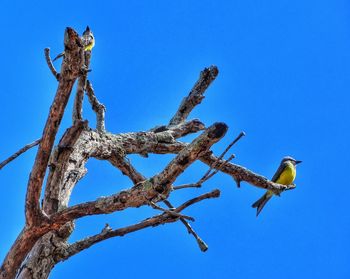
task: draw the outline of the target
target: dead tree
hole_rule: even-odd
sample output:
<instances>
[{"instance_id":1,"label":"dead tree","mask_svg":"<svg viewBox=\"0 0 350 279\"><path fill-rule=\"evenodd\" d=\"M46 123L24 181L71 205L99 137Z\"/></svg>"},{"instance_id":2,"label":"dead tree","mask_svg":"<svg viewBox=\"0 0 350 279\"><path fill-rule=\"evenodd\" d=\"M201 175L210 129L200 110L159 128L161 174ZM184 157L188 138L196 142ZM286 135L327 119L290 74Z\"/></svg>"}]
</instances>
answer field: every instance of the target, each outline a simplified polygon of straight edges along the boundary
<instances>
[{"instance_id":1,"label":"dead tree","mask_svg":"<svg viewBox=\"0 0 350 279\"><path fill-rule=\"evenodd\" d=\"M71 28L66 28L64 38L65 50L60 72L55 70L50 57L49 49L45 49L45 55L49 68L59 84L41 138L23 148L0 164L0 169L9 162L33 146L38 145L37 153L27 186L27 193L25 199L25 225L4 260L0 270L0 278L47 278L55 265L101 241L143 229L177 221L181 221L189 232L193 235L202 251L207 251L207 246L189 224L194 218L184 214L186 208L206 199L219 197L220 191L216 189L175 206L169 201L172 192L191 187L199 187L219 171L229 175L236 181L238 188L242 180L254 186L273 191L277 194L293 187L274 183L262 176L258 175L243 167L229 162L233 156L225 160L224 157L228 150L243 134L239 135L220 156L215 156L210 148L224 136L228 128L226 124L220 122L207 126L197 119L188 120L189 113L203 100L205 91L218 75L218 69L214 66L204 69L189 94L183 100L175 114L168 123L146 131L117 134L106 132L104 120L105 108L97 99L88 76L91 51L84 48L88 42ZM117 169L130 178L134 185L110 196L70 206L69 201L74 186L83 178L87 171L85 165L90 158L108 161ZM95 235L87 237L74 243L69 243L68 239L74 229L74 221L85 216L110 213L140 206L150 206L159 210L159 214L123 228L112 228L108 225ZM135 169L128 158L129 154L138 154L146 158L149 153L158 154L177 154L160 173L147 178ZM197 159L208 166L208 172L196 183L177 186L173 185L179 175ZM54 141L75 81L77 88L74 105L72 126L66 131L55 148ZM82 117L82 103L85 92L97 117L97 127L93 130ZM191 143L183 143L178 139L188 134L201 132ZM44 201L39 201L42 191L44 191ZM44 181L45 173L48 172L48 179ZM165 208L158 204L164 202Z\"/></svg>"}]
</instances>

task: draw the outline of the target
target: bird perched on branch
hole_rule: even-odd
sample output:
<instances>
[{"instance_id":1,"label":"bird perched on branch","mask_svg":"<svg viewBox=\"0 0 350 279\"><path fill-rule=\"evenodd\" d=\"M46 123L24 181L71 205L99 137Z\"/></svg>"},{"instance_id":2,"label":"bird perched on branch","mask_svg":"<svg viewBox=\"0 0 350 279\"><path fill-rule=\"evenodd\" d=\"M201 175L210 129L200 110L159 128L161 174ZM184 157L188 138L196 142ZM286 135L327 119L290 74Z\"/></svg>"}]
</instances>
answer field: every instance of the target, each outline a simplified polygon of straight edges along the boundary
<instances>
[{"instance_id":1,"label":"bird perched on branch","mask_svg":"<svg viewBox=\"0 0 350 279\"><path fill-rule=\"evenodd\" d=\"M281 162L279 167L271 180L273 182L280 184L286 185L290 185L293 183L296 176L296 165L302 162L302 161L295 160L294 158L288 156L283 158ZM256 216L258 216L261 211L274 194L272 191L268 190L261 198L254 203L252 205L253 208L257 208L257 211Z\"/></svg>"},{"instance_id":2,"label":"bird perched on branch","mask_svg":"<svg viewBox=\"0 0 350 279\"><path fill-rule=\"evenodd\" d=\"M87 26L85 31L83 32L83 36L81 38L84 48L85 51L91 51L95 45L95 39L93 34L89 27L90 26Z\"/></svg>"},{"instance_id":3,"label":"bird perched on branch","mask_svg":"<svg viewBox=\"0 0 350 279\"><path fill-rule=\"evenodd\" d=\"M95 45L95 39L93 34L89 27L90 26L87 26L81 38L80 38L82 42L84 49L84 51L91 51ZM65 53L63 50L63 52L56 56L53 60L53 62L62 57L66 54Z\"/></svg>"}]
</instances>

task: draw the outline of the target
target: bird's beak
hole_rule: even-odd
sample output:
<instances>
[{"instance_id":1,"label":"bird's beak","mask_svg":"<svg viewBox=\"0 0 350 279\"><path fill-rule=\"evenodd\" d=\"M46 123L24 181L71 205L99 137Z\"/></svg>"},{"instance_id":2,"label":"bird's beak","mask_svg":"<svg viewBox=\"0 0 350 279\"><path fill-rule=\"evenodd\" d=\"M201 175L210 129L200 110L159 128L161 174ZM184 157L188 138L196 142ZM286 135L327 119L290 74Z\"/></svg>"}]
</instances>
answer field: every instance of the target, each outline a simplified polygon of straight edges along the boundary
<instances>
[{"instance_id":1,"label":"bird's beak","mask_svg":"<svg viewBox=\"0 0 350 279\"><path fill-rule=\"evenodd\" d=\"M296 160L295 163L296 164L302 163L302 161L298 160Z\"/></svg>"}]
</instances>

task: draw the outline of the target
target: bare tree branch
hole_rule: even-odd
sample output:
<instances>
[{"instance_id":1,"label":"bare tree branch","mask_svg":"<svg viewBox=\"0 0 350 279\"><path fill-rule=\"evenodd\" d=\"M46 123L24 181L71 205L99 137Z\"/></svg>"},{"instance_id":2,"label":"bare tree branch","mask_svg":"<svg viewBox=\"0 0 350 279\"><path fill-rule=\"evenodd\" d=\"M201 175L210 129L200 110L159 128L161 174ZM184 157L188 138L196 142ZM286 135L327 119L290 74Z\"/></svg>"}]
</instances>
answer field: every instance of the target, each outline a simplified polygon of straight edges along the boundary
<instances>
[{"instance_id":1,"label":"bare tree branch","mask_svg":"<svg viewBox=\"0 0 350 279\"><path fill-rule=\"evenodd\" d=\"M224 159L226 153L245 133L241 133L218 158L209 149L227 133L227 124L218 122L207 128L199 119L187 120L189 113L203 100L205 91L215 79L219 72L215 65L203 70L198 80L173 117L167 125L158 126L148 131L115 134L105 133L105 106L98 101L88 77L93 36L88 26L83 35L84 40L71 28L66 28L64 41L65 47L61 70L58 74L52 63L49 48L44 49L46 61L52 73L59 82L55 97L51 107L41 139L24 147L0 164L0 169L8 163L30 148L40 143L30 177L28 182L25 207L26 223L22 231L8 253L0 270L0 278L29 278L47 278L50 272L57 262L64 260L96 243L115 236L120 236L149 227L180 220L194 237L202 251L206 251L208 247L186 220L195 220L191 217L181 213L184 209L202 200L220 196L220 191L216 190L191 199L175 209L167 199L173 190L185 187L173 187L173 182L194 162L199 160L208 165L209 169L199 181L186 187L198 187L220 171L230 175L238 183L245 181L255 186L273 191L277 194L288 189L293 189L295 185L282 185L274 183L262 176L256 174L245 168L229 162L234 156ZM133 181L134 186L109 196L71 206L69 202L74 187L87 173L86 164L90 158L108 161ZM67 241L74 229L74 220L91 215L105 214L145 205L149 205L164 213L127 227L114 230L107 226L98 234L69 245ZM138 172L127 158L128 154L137 154L147 158L149 153L160 154L177 154L162 171L150 178L146 178L142 173ZM78 78L78 82L73 112L73 125L67 129L57 146L53 148L55 140L73 85ZM89 128L87 121L83 122L82 108L85 91L97 118L96 130ZM177 140L183 136L205 130L190 143L184 143ZM42 207L38 204L47 168L49 170ZM162 201L170 208L166 210L155 203Z\"/></svg>"},{"instance_id":2,"label":"bare tree branch","mask_svg":"<svg viewBox=\"0 0 350 279\"><path fill-rule=\"evenodd\" d=\"M272 182L263 176L257 174L251 171L244 167L231 163L227 163L222 166L221 171L231 176L236 181L244 181L254 186L268 190L270 190L277 194L282 191L291 189L295 188L295 185L284 185ZM206 154L199 159L208 165L210 165L217 161L218 161L218 158L211 154ZM220 160L219 161L224 162Z\"/></svg>"},{"instance_id":3,"label":"bare tree branch","mask_svg":"<svg viewBox=\"0 0 350 279\"><path fill-rule=\"evenodd\" d=\"M106 109L104 105L98 101L98 100L95 95L94 90L90 81L88 79L87 81L86 88L86 92L90 103L92 106L93 111L96 113L97 120L96 127L97 131L101 132L105 132L105 113Z\"/></svg>"},{"instance_id":4,"label":"bare tree branch","mask_svg":"<svg viewBox=\"0 0 350 279\"><path fill-rule=\"evenodd\" d=\"M159 206L155 203L151 201L149 201L149 205L154 209L156 209L178 218L182 219L186 219L194 222L196 220L193 217L186 215L181 214L174 211L173 208L169 209L165 209Z\"/></svg>"},{"instance_id":5,"label":"bare tree branch","mask_svg":"<svg viewBox=\"0 0 350 279\"><path fill-rule=\"evenodd\" d=\"M187 229L189 234L192 234L196 240L199 247L202 252L206 252L208 250L208 246L199 236L194 230L191 226L184 218L180 218L180 220L184 225ZM170 208L174 208L172 204L167 200L162 201Z\"/></svg>"},{"instance_id":6,"label":"bare tree branch","mask_svg":"<svg viewBox=\"0 0 350 279\"><path fill-rule=\"evenodd\" d=\"M111 163L113 165L119 169L120 169L123 174L128 176L133 182L135 184L145 180L147 179L135 169L130 162L129 159L124 156L120 156L119 154L114 154L109 160Z\"/></svg>"},{"instance_id":7,"label":"bare tree branch","mask_svg":"<svg viewBox=\"0 0 350 279\"><path fill-rule=\"evenodd\" d=\"M28 144L20 149L12 155L2 162L0 164L0 170L6 165L28 150L37 145L41 142L41 139L37 139L37 140L29 144Z\"/></svg>"},{"instance_id":8,"label":"bare tree branch","mask_svg":"<svg viewBox=\"0 0 350 279\"><path fill-rule=\"evenodd\" d=\"M231 149L233 145L241 139L246 134L243 132L241 132L226 148L223 152L219 157L217 161L212 165L210 167L206 174L202 177L204 178L208 176L213 168L217 167L219 165L223 165L223 163L219 164L220 160L222 160L226 153ZM234 158L234 155L229 158L232 158L226 161L229 161Z\"/></svg>"},{"instance_id":9,"label":"bare tree branch","mask_svg":"<svg viewBox=\"0 0 350 279\"><path fill-rule=\"evenodd\" d=\"M18 236L16 240L7 254L3 263L0 269L0 278L14 278L19 267L27 254L34 245L35 243L47 230L37 229L36 231L26 228L25 227Z\"/></svg>"},{"instance_id":10,"label":"bare tree branch","mask_svg":"<svg viewBox=\"0 0 350 279\"><path fill-rule=\"evenodd\" d=\"M205 174L198 182L191 184L185 184L173 187L173 190L178 190L186 188L200 188L204 182L208 181L211 178L220 171L224 164L225 164L231 161L235 156L232 154L229 158L218 165L219 164L212 165L208 171ZM213 168L215 168L215 171L212 171Z\"/></svg>"},{"instance_id":11,"label":"bare tree branch","mask_svg":"<svg viewBox=\"0 0 350 279\"><path fill-rule=\"evenodd\" d=\"M82 121L83 117L82 115L83 107L84 92L85 92L87 80L87 75L89 71L90 62L91 58L91 51L84 51L82 56L83 58L83 66L81 70L81 74L78 79L76 94L74 101L73 109L73 113L72 117L73 123L76 123L76 121Z\"/></svg>"},{"instance_id":12,"label":"bare tree branch","mask_svg":"<svg viewBox=\"0 0 350 279\"><path fill-rule=\"evenodd\" d=\"M178 110L172 119L170 120L169 125L176 125L182 122L184 122L190 113L196 105L200 104L204 97L203 95L205 91L213 81L214 81L218 74L218 69L216 66L212 66L204 69L200 74L199 80L196 83L186 98L184 98Z\"/></svg>"},{"instance_id":13,"label":"bare tree branch","mask_svg":"<svg viewBox=\"0 0 350 279\"><path fill-rule=\"evenodd\" d=\"M7 278L13 278L25 257L33 246L32 244L38 239L45 230L39 227L45 218L40 208L39 201L43 182L56 135L75 80L80 74L82 63L80 54L82 50L81 43L78 35L73 29L68 27L65 31L64 46L65 44L65 55L61 70L58 88L52 105L49 113L35 160L28 182L25 206L26 225L22 233L11 248L4 261L0 271L0 277Z\"/></svg>"},{"instance_id":14,"label":"bare tree branch","mask_svg":"<svg viewBox=\"0 0 350 279\"><path fill-rule=\"evenodd\" d=\"M206 152L209 148L223 136L224 136L227 130L227 126L222 123L215 123L201 134L201 135L179 153L167 166L163 171L152 178L142 182L129 189L108 197L98 199L98 200L84 203L72 206L57 213L52 215L50 218L50 223L62 224L84 216L109 213L122 210L131 207L139 207L146 204L153 199L159 199L159 194L167 196L171 190L171 185L182 172L194 161L202 154Z\"/></svg>"},{"instance_id":15,"label":"bare tree branch","mask_svg":"<svg viewBox=\"0 0 350 279\"><path fill-rule=\"evenodd\" d=\"M104 230L100 233L96 235L89 237L70 245L61 260L65 260L81 251L86 249L97 243L112 237L121 236L149 227L155 227L163 224L177 221L178 217L172 215L166 212L144 220L139 223L119 229L113 230ZM189 201L183 204L179 207L173 210L178 213L190 206L196 203L206 199L215 198L219 197L221 191L217 190L212 191L212 192L204 194Z\"/></svg>"},{"instance_id":16,"label":"bare tree branch","mask_svg":"<svg viewBox=\"0 0 350 279\"><path fill-rule=\"evenodd\" d=\"M231 161L231 160L236 156L232 155L228 159L223 162L219 163L220 161L233 145L241 138L246 134L243 132L241 132L236 139L233 140L227 147L219 157L217 161L215 161L212 165L211 164L209 169L198 182L195 183L185 184L173 187L173 190L177 190L187 188L200 188L204 182L208 180L214 176L215 174L219 172L223 165ZM216 168L216 170L212 172L213 168Z\"/></svg>"},{"instance_id":17,"label":"bare tree branch","mask_svg":"<svg viewBox=\"0 0 350 279\"><path fill-rule=\"evenodd\" d=\"M51 59L50 54L50 48L46 48L44 49L46 61L49 68L56 79L58 81L59 81L60 75L56 70Z\"/></svg>"},{"instance_id":18,"label":"bare tree branch","mask_svg":"<svg viewBox=\"0 0 350 279\"><path fill-rule=\"evenodd\" d=\"M126 154L154 153L157 154L177 154L189 145L186 143L176 141L162 142L159 140L163 140L168 137L162 137L156 136L160 133L147 132L129 133L116 135L110 134L107 135L95 133L94 131L84 131L84 138L93 138L95 145L91 156L96 157L101 159L106 158L110 158L112 153L101 152L102 147L101 143L104 146L103 151L115 150L121 147ZM227 163L222 167L221 171L231 176L236 181L244 181L254 186L265 189L270 189L274 191L280 191L283 189L293 188L294 186L289 186L277 184L272 182L266 178L236 164L231 163ZM208 153L209 154L202 154L199 159L210 167L214 164L218 163L219 165L223 164L226 160L218 160L218 157ZM170 133L168 130L161 133Z\"/></svg>"},{"instance_id":19,"label":"bare tree branch","mask_svg":"<svg viewBox=\"0 0 350 279\"><path fill-rule=\"evenodd\" d=\"M43 209L46 214L50 215L58 211L59 207L67 204L68 202L67 198L65 198L65 192L69 190L67 186L68 180L74 179L76 184L79 179L79 172L74 167L72 155L75 150L74 148L82 133L87 129L88 123L87 121L81 121L75 123L72 127L68 128L62 137L50 158L49 165L50 170L46 184L43 202ZM62 187L62 181L65 181L64 187Z\"/></svg>"},{"instance_id":20,"label":"bare tree branch","mask_svg":"<svg viewBox=\"0 0 350 279\"><path fill-rule=\"evenodd\" d=\"M271 181L265 177L257 174L253 172L246 168L236 164L230 163L225 163L220 171L229 175L237 182L244 181L256 187L273 191L277 194L281 191L283 191L295 188L295 185L284 185L275 183ZM181 150L189 144L178 142L173 143L158 145L156 144L147 146L146 153L165 154L173 153L178 154ZM218 163L219 166L225 162L225 160L217 160L219 158L210 153L207 153L200 156L199 160L208 165L209 167L214 164ZM214 167L215 170L219 167Z\"/></svg>"},{"instance_id":21,"label":"bare tree branch","mask_svg":"<svg viewBox=\"0 0 350 279\"><path fill-rule=\"evenodd\" d=\"M77 87L76 91L75 100L74 98L73 112L72 117L73 123L76 123L78 121L82 121L83 117L82 115L84 94L85 86L87 78L87 73L84 69L85 72L81 74L81 75L78 79Z\"/></svg>"},{"instance_id":22,"label":"bare tree branch","mask_svg":"<svg viewBox=\"0 0 350 279\"><path fill-rule=\"evenodd\" d=\"M205 126L200 120L196 119L194 119L187 122L180 122L182 123L176 125L168 126L162 125L164 126L158 126L150 130L150 132L159 133L166 132L170 132L172 136L176 139L187 135L191 133L195 133L201 130L205 130Z\"/></svg>"},{"instance_id":23,"label":"bare tree branch","mask_svg":"<svg viewBox=\"0 0 350 279\"><path fill-rule=\"evenodd\" d=\"M40 211L39 198L41 193L42 185L49 159L57 132L67 103L75 80L79 76L82 66L81 55L79 54L83 49L76 43L80 40L77 33L72 28L66 28L65 35L65 54L64 61L62 65L61 74L59 83L55 98L51 107L49 114L43 133L42 138L28 183L26 199L26 224L29 226L40 222L43 217L41 210Z\"/></svg>"},{"instance_id":24,"label":"bare tree branch","mask_svg":"<svg viewBox=\"0 0 350 279\"><path fill-rule=\"evenodd\" d=\"M155 183L161 187L160 192L167 195L171 190L171 185L182 172L194 161L204 154L212 145L218 141L225 135L228 128L226 124L222 123L215 123L208 128L201 136L196 139L189 145L178 153L178 154L165 168L162 172L154 177Z\"/></svg>"}]
</instances>

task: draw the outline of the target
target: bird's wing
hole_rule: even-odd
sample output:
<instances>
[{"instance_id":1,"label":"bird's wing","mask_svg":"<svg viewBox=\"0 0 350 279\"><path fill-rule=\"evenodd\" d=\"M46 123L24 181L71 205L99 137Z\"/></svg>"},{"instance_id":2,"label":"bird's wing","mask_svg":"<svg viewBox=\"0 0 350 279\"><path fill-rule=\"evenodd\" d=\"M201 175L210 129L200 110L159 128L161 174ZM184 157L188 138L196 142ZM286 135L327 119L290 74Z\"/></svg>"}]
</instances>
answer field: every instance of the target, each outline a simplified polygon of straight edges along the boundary
<instances>
[{"instance_id":1,"label":"bird's wing","mask_svg":"<svg viewBox=\"0 0 350 279\"><path fill-rule=\"evenodd\" d=\"M286 165L287 164L284 163L280 164L280 165L276 172L272 178L271 181L276 182L283 171L285 169Z\"/></svg>"}]
</instances>

